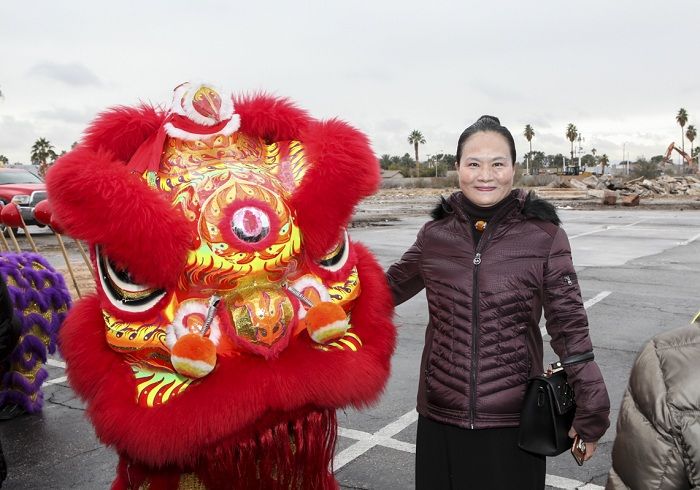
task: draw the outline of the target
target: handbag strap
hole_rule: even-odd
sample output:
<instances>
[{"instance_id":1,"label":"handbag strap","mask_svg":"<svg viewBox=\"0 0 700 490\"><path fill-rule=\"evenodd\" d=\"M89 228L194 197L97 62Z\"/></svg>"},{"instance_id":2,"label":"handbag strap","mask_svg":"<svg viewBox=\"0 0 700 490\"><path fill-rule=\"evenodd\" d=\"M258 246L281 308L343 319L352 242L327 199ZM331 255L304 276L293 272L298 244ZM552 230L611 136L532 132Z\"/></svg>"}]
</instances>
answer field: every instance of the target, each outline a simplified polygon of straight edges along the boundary
<instances>
[{"instance_id":1,"label":"handbag strap","mask_svg":"<svg viewBox=\"0 0 700 490\"><path fill-rule=\"evenodd\" d=\"M593 350L585 353L572 356L569 357L560 361L560 365L563 367L585 362L590 361L594 359L594 355Z\"/></svg>"}]
</instances>

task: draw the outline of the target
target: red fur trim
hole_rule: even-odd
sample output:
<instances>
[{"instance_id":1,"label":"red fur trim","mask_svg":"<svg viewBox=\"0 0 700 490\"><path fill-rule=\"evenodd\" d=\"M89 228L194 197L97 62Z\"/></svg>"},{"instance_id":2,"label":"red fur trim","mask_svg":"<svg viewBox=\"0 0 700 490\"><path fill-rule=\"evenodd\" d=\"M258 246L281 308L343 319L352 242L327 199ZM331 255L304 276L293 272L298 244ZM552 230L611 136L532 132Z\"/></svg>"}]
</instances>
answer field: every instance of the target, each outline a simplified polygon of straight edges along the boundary
<instances>
[{"instance_id":1,"label":"red fur trim","mask_svg":"<svg viewBox=\"0 0 700 490\"><path fill-rule=\"evenodd\" d=\"M343 122L336 119L327 121L310 123L301 136L305 151L305 156L312 166L306 174L299 188L293 195L290 208L297 210L299 227L304 231L304 245L311 258L317 258L325 254L335 244L342 230L350 220L354 206L362 199L376 191L380 178L379 165L365 135Z\"/></svg>"},{"instance_id":2,"label":"red fur trim","mask_svg":"<svg viewBox=\"0 0 700 490\"><path fill-rule=\"evenodd\" d=\"M188 221L167 202L165 198L149 188L137 175L131 173L107 152L95 152L84 147L79 147L65 156L49 170L46 180L49 197L53 212L68 234L93 244L100 244L105 252L117 265L126 267L137 281L159 287L175 287L178 276L184 266L187 252L192 243L193 230Z\"/></svg>"},{"instance_id":3,"label":"red fur trim","mask_svg":"<svg viewBox=\"0 0 700 490\"><path fill-rule=\"evenodd\" d=\"M395 329L392 323L393 305L382 268L364 247L356 245L358 258L358 271L363 291L350 315L353 331L362 339L363 347L357 351L321 351L301 334L277 359L266 361L256 356L221 357L215 370L164 405L148 408L136 406L136 384L128 364L106 344L104 323L96 296L88 296L75 304L60 330L60 346L67 365L67 374L74 389L88 404L87 412L101 440L134 460L153 466L174 465L184 469L205 455L216 454L223 440L257 425L265 413L288 414L309 406L335 408L351 405L361 407L373 402L379 397L389 376L391 355L395 344Z\"/></svg>"},{"instance_id":4,"label":"red fur trim","mask_svg":"<svg viewBox=\"0 0 700 490\"><path fill-rule=\"evenodd\" d=\"M128 161L142 143L158 130L165 118L165 112L152 106L142 105L138 108L122 106L112 108L102 113L97 117L86 131L84 141L84 145L93 150L103 149L111 152L119 160L124 163Z\"/></svg>"},{"instance_id":5,"label":"red fur trim","mask_svg":"<svg viewBox=\"0 0 700 490\"><path fill-rule=\"evenodd\" d=\"M234 112L240 115L241 121L240 131L245 134L262 138L268 142L292 140L298 140L300 132L307 125L310 120L307 112L297 107L288 98L277 98L265 93L259 93L254 95L240 96L234 99Z\"/></svg>"}]
</instances>

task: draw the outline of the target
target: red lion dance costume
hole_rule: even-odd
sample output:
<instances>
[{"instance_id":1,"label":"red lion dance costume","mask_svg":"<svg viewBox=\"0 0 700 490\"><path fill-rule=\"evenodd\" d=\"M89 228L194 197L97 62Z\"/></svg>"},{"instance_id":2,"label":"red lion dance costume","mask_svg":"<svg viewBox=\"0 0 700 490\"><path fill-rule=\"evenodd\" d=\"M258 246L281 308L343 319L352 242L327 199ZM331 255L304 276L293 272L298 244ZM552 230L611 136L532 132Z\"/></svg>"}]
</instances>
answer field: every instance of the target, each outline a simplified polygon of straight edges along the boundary
<instances>
[{"instance_id":1,"label":"red lion dance costume","mask_svg":"<svg viewBox=\"0 0 700 490\"><path fill-rule=\"evenodd\" d=\"M66 360L69 382L88 405L88 414L100 439L120 454L114 489L323 489L338 488L331 468L336 432L335 409L350 405L360 407L376 400L387 381L395 340L392 300L381 268L366 248L349 240L345 230L357 201L375 191L379 178L378 164L365 136L340 120L317 121L286 100L265 96L227 97L206 85L182 84L175 91L173 107L165 112L148 106L115 108L100 115L88 130L82 143L50 169L47 182L53 213L66 232L90 243L97 276L97 294L83 299L73 307L60 332L59 346Z\"/></svg>"}]
</instances>

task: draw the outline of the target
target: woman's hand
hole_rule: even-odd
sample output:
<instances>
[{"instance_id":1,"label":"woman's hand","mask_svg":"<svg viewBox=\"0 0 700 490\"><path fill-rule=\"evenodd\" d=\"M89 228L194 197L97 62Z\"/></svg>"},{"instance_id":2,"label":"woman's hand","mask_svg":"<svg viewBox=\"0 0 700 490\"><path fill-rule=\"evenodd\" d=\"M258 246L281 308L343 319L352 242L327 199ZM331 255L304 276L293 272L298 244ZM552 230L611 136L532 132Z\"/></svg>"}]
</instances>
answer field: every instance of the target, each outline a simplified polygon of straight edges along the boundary
<instances>
[{"instance_id":1,"label":"woman's hand","mask_svg":"<svg viewBox=\"0 0 700 490\"><path fill-rule=\"evenodd\" d=\"M586 450L585 455L583 461L587 461L592 458L593 455L597 448L597 442L589 442L585 441ZM577 434L576 430L572 426L568 434L571 439L575 438Z\"/></svg>"}]
</instances>

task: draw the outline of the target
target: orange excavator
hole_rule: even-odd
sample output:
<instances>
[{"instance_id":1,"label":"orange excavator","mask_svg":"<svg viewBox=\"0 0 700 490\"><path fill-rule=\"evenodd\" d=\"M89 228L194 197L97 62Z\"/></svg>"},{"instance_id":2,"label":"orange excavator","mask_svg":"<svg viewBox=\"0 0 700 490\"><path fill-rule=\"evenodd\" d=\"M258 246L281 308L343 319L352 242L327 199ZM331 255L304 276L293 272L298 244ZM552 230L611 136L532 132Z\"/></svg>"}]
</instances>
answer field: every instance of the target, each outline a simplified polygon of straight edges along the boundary
<instances>
[{"instance_id":1,"label":"orange excavator","mask_svg":"<svg viewBox=\"0 0 700 490\"><path fill-rule=\"evenodd\" d=\"M682 150L677 147L673 141L669 146L664 156L663 162L668 163L672 163L671 156L672 151L675 150L682 156L689 168L694 168L695 166L692 157Z\"/></svg>"}]
</instances>

